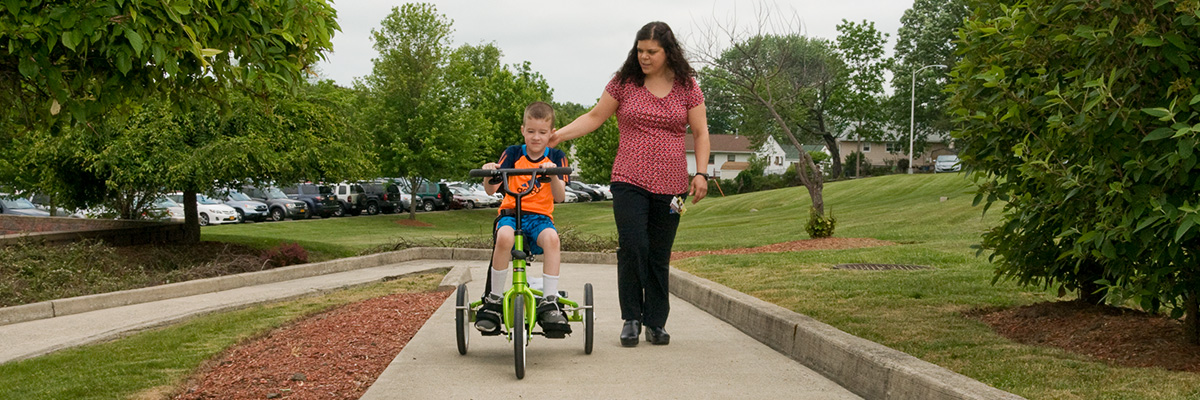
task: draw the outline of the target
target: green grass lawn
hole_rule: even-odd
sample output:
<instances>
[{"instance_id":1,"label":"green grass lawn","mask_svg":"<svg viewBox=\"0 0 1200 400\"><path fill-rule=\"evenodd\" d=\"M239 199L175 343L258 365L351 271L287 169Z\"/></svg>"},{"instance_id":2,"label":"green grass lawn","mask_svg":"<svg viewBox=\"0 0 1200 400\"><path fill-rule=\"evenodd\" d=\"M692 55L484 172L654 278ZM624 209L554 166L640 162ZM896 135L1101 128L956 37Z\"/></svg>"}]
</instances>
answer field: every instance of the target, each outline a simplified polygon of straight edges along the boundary
<instances>
[{"instance_id":1,"label":"green grass lawn","mask_svg":"<svg viewBox=\"0 0 1200 400\"><path fill-rule=\"evenodd\" d=\"M993 266L971 249L983 231L999 221L998 208L984 216L980 207L971 207L972 187L962 174L890 176L831 183L824 190L827 211L838 219L836 237L867 237L896 242L894 246L858 249L747 255L718 255L693 258L674 263L679 268L815 318L848 332L889 346L1030 399L1165 399L1200 398L1200 375L1154 369L1114 367L1087 357L1069 354L1055 349L1017 344L995 334L985 325L963 316L964 312L980 308L1015 306L1056 299L1052 293L1034 288L1021 288L1004 281L992 285ZM487 235L495 209L417 214L430 227L409 227L394 222L407 214L277 223L206 227L204 240L233 241L264 246L291 240L335 254L348 255L401 240L448 239ZM715 196L691 206L683 218L674 248L678 251L753 247L808 238L804 230L810 202L806 189L798 187L725 197ZM556 209L556 224L583 234L614 236L610 202L559 205ZM847 271L830 269L835 264L856 262L916 264L933 267L923 271Z\"/></svg>"}]
</instances>

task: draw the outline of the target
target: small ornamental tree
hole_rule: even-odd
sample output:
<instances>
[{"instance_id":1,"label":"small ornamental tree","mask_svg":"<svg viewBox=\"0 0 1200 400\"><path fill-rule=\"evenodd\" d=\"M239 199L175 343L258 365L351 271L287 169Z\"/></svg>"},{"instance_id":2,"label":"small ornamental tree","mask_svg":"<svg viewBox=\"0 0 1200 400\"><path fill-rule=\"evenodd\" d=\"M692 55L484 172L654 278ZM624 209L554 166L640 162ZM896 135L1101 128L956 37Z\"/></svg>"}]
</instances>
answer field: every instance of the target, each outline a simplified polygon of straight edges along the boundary
<instances>
[{"instance_id":1,"label":"small ornamental tree","mask_svg":"<svg viewBox=\"0 0 1200 400\"><path fill-rule=\"evenodd\" d=\"M1165 310L1173 317L1183 317L1189 341L1200 344L1197 298L1200 293L1200 158L1200 72L1195 54L1200 54L1200 2L1063 0L1052 2L1028 0L1000 2L972 0L974 13L959 33L961 62L953 69L950 106L958 126L953 135L962 146L960 157L979 185L976 202L1004 205L1004 222L984 234L982 246L997 264L997 278L1012 278L1021 283L1080 290L1083 297L1118 304L1130 302L1150 311Z\"/></svg>"}]
</instances>

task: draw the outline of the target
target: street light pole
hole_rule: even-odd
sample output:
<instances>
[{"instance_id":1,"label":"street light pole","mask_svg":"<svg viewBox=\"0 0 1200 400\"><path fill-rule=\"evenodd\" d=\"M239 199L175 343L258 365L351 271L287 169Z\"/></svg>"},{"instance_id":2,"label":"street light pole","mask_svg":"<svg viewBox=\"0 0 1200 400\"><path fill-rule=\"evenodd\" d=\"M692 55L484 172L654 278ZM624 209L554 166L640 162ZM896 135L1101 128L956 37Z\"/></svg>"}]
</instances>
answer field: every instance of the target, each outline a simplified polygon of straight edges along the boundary
<instances>
[{"instance_id":1,"label":"street light pole","mask_svg":"<svg viewBox=\"0 0 1200 400\"><path fill-rule=\"evenodd\" d=\"M913 72L912 77L912 87L910 91L910 140L908 152L908 165L907 174L913 174L913 152L914 142L915 120L915 78L916 74L925 69L933 67L938 67L947 68L947 65L934 64L936 65L927 65Z\"/></svg>"}]
</instances>

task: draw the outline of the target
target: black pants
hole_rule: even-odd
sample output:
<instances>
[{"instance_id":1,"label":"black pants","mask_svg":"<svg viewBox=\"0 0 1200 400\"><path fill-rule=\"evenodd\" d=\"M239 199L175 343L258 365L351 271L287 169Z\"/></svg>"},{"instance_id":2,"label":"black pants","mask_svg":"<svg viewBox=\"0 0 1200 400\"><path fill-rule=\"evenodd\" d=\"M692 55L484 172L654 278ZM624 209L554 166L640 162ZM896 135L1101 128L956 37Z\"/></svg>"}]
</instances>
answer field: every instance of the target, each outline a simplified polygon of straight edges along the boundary
<instances>
[{"instance_id":1,"label":"black pants","mask_svg":"<svg viewBox=\"0 0 1200 400\"><path fill-rule=\"evenodd\" d=\"M645 326L664 327L670 310L668 282L671 250L681 216L671 212L669 205L673 195L655 194L631 184L615 182L611 186L615 221L618 233L618 292L623 320L640 320Z\"/></svg>"}]
</instances>

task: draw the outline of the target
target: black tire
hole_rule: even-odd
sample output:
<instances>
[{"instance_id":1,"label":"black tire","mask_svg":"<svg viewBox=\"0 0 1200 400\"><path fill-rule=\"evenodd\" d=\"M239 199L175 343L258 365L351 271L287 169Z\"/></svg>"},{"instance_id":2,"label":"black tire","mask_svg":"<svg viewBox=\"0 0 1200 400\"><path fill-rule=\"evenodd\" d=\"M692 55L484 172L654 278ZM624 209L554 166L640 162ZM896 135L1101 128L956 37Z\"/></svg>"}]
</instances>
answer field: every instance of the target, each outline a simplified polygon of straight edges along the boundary
<instances>
[{"instance_id":1,"label":"black tire","mask_svg":"<svg viewBox=\"0 0 1200 400\"><path fill-rule=\"evenodd\" d=\"M591 284L587 283L584 288L584 304L585 308L584 313L585 341L585 354L591 354L593 349L594 337L594 309L593 288Z\"/></svg>"},{"instance_id":2,"label":"black tire","mask_svg":"<svg viewBox=\"0 0 1200 400\"><path fill-rule=\"evenodd\" d=\"M244 223L245 221L245 216L244 212L240 209L235 209L237 213L237 223Z\"/></svg>"},{"instance_id":3,"label":"black tire","mask_svg":"<svg viewBox=\"0 0 1200 400\"><path fill-rule=\"evenodd\" d=\"M469 343L469 334L470 324L469 311L470 302L466 284L460 284L457 289L455 321L456 325L456 331L457 347L460 354L463 355L467 354Z\"/></svg>"},{"instance_id":4,"label":"black tire","mask_svg":"<svg viewBox=\"0 0 1200 400\"><path fill-rule=\"evenodd\" d=\"M436 208L434 202L431 200L425 200L422 205L422 207L423 211L430 212L434 211Z\"/></svg>"},{"instance_id":5,"label":"black tire","mask_svg":"<svg viewBox=\"0 0 1200 400\"><path fill-rule=\"evenodd\" d=\"M270 213L270 219L277 222L282 221L286 219L286 214L282 208L273 208Z\"/></svg>"},{"instance_id":6,"label":"black tire","mask_svg":"<svg viewBox=\"0 0 1200 400\"><path fill-rule=\"evenodd\" d=\"M211 223L210 222L209 218L206 213L200 213L199 216L199 222L200 226L207 226Z\"/></svg>"},{"instance_id":7,"label":"black tire","mask_svg":"<svg viewBox=\"0 0 1200 400\"><path fill-rule=\"evenodd\" d=\"M467 210L474 209L475 207L475 203L472 201L467 201L464 206Z\"/></svg>"},{"instance_id":8,"label":"black tire","mask_svg":"<svg viewBox=\"0 0 1200 400\"><path fill-rule=\"evenodd\" d=\"M376 215L380 213L380 209L377 203L375 202L369 202L366 207L366 211L368 215Z\"/></svg>"},{"instance_id":9,"label":"black tire","mask_svg":"<svg viewBox=\"0 0 1200 400\"><path fill-rule=\"evenodd\" d=\"M517 295L514 299L513 312L513 320L512 339L514 347L514 362L516 377L519 379L523 379L525 375L525 352L526 330L527 328L525 318L525 296L521 295Z\"/></svg>"},{"instance_id":10,"label":"black tire","mask_svg":"<svg viewBox=\"0 0 1200 400\"><path fill-rule=\"evenodd\" d=\"M333 212L333 216L336 217L344 217L346 214L344 209L340 204L337 209Z\"/></svg>"}]
</instances>

